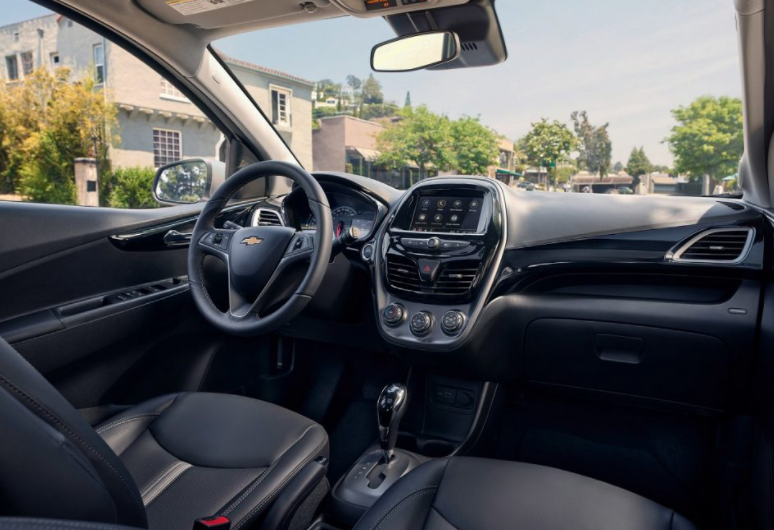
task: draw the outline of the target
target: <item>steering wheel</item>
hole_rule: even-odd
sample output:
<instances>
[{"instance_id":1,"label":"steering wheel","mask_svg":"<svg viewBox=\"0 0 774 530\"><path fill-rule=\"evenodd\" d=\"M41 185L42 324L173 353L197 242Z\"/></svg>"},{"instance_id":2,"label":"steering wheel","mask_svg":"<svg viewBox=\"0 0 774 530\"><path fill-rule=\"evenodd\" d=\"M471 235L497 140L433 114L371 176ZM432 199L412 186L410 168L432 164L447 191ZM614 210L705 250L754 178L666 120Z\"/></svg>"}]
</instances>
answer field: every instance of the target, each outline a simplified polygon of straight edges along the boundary
<instances>
[{"instance_id":1,"label":"steering wheel","mask_svg":"<svg viewBox=\"0 0 774 530\"><path fill-rule=\"evenodd\" d=\"M331 210L324 192L319 183L300 166L278 161L254 163L236 172L215 192L204 207L193 230L188 257L188 273L190 289L197 307L209 322L224 332L235 335L250 336L268 333L277 329L297 315L310 301L322 282L330 258L332 242L332 225ZM283 176L291 179L303 189L307 196L310 208L317 221L317 229L314 234L302 232L286 226L269 226L247 227L234 230L214 228L214 221L237 191L252 181L269 176ZM215 305L208 292L204 280L203 265L206 255L214 256L224 262L228 270L229 309L223 312ZM286 273L291 266L306 260L310 262L302 282L279 307L268 315L262 315L268 302L276 299L266 293L288 286Z\"/></svg>"}]
</instances>

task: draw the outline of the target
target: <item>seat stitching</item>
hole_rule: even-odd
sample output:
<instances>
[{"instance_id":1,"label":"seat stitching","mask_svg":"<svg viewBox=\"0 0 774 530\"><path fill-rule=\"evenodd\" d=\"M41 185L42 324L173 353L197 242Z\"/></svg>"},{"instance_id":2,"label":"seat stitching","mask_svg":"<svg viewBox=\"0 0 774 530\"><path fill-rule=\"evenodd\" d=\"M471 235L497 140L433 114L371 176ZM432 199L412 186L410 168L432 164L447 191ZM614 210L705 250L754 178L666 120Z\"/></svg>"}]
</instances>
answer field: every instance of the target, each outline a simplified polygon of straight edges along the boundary
<instances>
[{"instance_id":1,"label":"seat stitching","mask_svg":"<svg viewBox=\"0 0 774 530\"><path fill-rule=\"evenodd\" d=\"M427 486L417 490L405 496L376 519L378 520L371 526L370 530L379 530L382 526L393 514L396 511L403 505L413 497L418 497L430 493L434 494L438 487L437 485L432 486Z\"/></svg>"},{"instance_id":2,"label":"seat stitching","mask_svg":"<svg viewBox=\"0 0 774 530\"><path fill-rule=\"evenodd\" d=\"M102 434L108 430L126 423L150 417L156 417L160 416L160 413L147 413L134 416L123 418L112 423L105 425L96 430L97 434Z\"/></svg>"},{"instance_id":3,"label":"seat stitching","mask_svg":"<svg viewBox=\"0 0 774 530\"><path fill-rule=\"evenodd\" d=\"M34 528L32 525L51 527L62 527L83 528L99 530L105 529L110 530L115 530L116 525L105 523L83 522L79 522L64 520L53 520L29 518L8 518L4 522L9 521L20 525L20 527Z\"/></svg>"},{"instance_id":4,"label":"seat stitching","mask_svg":"<svg viewBox=\"0 0 774 530\"><path fill-rule=\"evenodd\" d=\"M146 501L145 506L147 507L154 501L176 481L181 476L186 472L194 467L190 464L182 462L188 466L176 473L168 483L155 494Z\"/></svg>"},{"instance_id":5,"label":"seat stitching","mask_svg":"<svg viewBox=\"0 0 774 530\"><path fill-rule=\"evenodd\" d=\"M295 447L304 437L311 428L315 426L314 424L307 428L301 436L288 450L284 452L262 473L254 481L244 493L224 511L223 510L222 515L227 515L237 507L244 499L250 495L253 491L275 467L282 457Z\"/></svg>"},{"instance_id":6,"label":"seat stitching","mask_svg":"<svg viewBox=\"0 0 774 530\"><path fill-rule=\"evenodd\" d=\"M24 399L37 409L43 414L49 417L51 421L58 425L105 464L121 481L130 495L138 506L140 513L141 520L147 527L147 518L142 500L136 487L132 488L126 478L98 451L76 433L67 425L55 415L29 395L9 380L4 374L0 373L0 382ZM131 484L135 484L132 480Z\"/></svg>"},{"instance_id":7,"label":"seat stitching","mask_svg":"<svg viewBox=\"0 0 774 530\"><path fill-rule=\"evenodd\" d=\"M182 461L178 461L170 466L158 476L145 488L140 492L143 497L165 477L172 471L177 467L182 464L186 464L187 462Z\"/></svg>"},{"instance_id":8,"label":"seat stitching","mask_svg":"<svg viewBox=\"0 0 774 530\"><path fill-rule=\"evenodd\" d=\"M310 455L305 458L300 464L293 469L289 475L284 478L276 488L272 491L252 510L235 526L234 530L237 530L244 524L268 502L276 493L282 489L287 482L294 478L301 468L305 466L327 442L327 437L312 451Z\"/></svg>"}]
</instances>

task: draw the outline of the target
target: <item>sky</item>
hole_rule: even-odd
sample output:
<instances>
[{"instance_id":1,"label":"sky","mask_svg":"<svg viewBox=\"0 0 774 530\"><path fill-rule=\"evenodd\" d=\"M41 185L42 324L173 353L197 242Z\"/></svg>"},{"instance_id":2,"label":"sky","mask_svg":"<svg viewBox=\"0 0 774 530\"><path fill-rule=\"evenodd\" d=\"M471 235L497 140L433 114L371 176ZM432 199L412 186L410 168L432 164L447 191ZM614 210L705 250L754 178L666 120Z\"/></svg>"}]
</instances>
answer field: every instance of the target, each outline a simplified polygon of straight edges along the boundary
<instances>
[{"instance_id":1,"label":"sky","mask_svg":"<svg viewBox=\"0 0 774 530\"><path fill-rule=\"evenodd\" d=\"M733 0L499 0L495 3L509 53L507 62L491 67L446 71L376 74L387 99L402 104L409 90L414 105L425 104L432 110L455 118L463 115L478 116L484 124L515 141L529 131L530 124L542 118L557 119L570 125L570 114L575 110L586 110L593 125L608 123L613 147L613 161L626 162L633 147L643 146L654 164L672 165L672 157L663 141L674 124L670 111L702 95L739 97L741 92ZM371 46L395 36L383 19L342 18L253 32L229 37L214 43L217 48L234 57L312 80L327 78L344 83L348 74L368 77ZM27 0L3 0L0 26L44 14L45 10Z\"/></svg>"}]
</instances>

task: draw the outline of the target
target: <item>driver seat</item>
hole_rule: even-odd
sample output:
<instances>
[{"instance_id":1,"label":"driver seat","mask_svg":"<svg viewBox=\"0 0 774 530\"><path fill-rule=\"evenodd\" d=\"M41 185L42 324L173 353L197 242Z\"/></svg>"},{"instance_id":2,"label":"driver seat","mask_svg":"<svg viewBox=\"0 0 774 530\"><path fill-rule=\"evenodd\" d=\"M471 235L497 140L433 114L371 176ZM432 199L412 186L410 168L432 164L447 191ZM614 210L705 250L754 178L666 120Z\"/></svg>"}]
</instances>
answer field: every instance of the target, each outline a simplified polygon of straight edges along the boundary
<instances>
[{"instance_id":1,"label":"driver seat","mask_svg":"<svg viewBox=\"0 0 774 530\"><path fill-rule=\"evenodd\" d=\"M275 405L239 396L201 393L184 393L158 397L118 414L94 430L51 384L11 347L0 338L0 515L87 521L163 530L192 530L196 519L222 515L229 520L232 530L256 528L268 517L281 527L288 524L296 508L309 496L311 502L324 486L325 466L317 461L328 455L328 438L323 428L310 420Z\"/></svg>"}]
</instances>

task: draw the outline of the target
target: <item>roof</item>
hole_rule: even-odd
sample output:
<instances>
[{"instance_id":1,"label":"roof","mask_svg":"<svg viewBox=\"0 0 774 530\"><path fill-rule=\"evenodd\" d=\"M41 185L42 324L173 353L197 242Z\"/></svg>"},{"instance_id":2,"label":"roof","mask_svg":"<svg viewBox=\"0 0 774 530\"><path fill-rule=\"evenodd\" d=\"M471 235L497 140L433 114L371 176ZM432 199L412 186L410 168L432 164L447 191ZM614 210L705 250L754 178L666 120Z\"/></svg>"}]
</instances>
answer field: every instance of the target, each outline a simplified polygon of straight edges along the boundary
<instances>
[{"instance_id":1,"label":"roof","mask_svg":"<svg viewBox=\"0 0 774 530\"><path fill-rule=\"evenodd\" d=\"M653 184L662 185L678 185L678 179L665 175L650 175L650 179Z\"/></svg>"},{"instance_id":2,"label":"roof","mask_svg":"<svg viewBox=\"0 0 774 530\"><path fill-rule=\"evenodd\" d=\"M597 175L579 174L571 178L571 182L576 185L583 184L604 184L625 185L630 185L633 181L633 176L618 174L619 175L612 174L601 178Z\"/></svg>"},{"instance_id":3,"label":"roof","mask_svg":"<svg viewBox=\"0 0 774 530\"><path fill-rule=\"evenodd\" d=\"M265 67L249 62L234 58L224 53L219 50L215 50L216 52L224 62L245 68L265 73L307 85L311 87L315 87L316 83L300 77L277 70Z\"/></svg>"}]
</instances>

